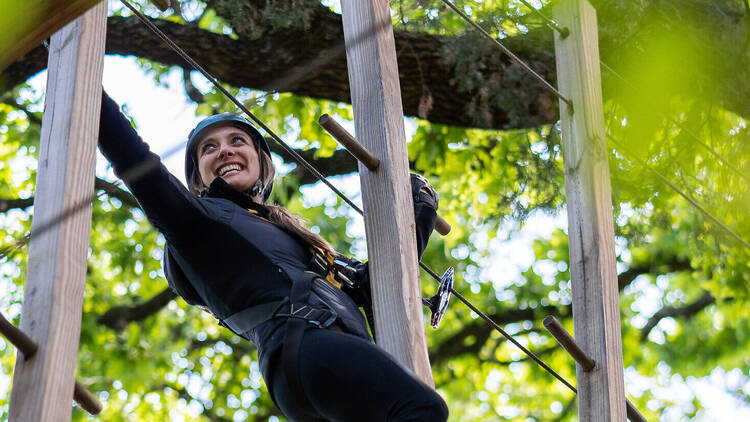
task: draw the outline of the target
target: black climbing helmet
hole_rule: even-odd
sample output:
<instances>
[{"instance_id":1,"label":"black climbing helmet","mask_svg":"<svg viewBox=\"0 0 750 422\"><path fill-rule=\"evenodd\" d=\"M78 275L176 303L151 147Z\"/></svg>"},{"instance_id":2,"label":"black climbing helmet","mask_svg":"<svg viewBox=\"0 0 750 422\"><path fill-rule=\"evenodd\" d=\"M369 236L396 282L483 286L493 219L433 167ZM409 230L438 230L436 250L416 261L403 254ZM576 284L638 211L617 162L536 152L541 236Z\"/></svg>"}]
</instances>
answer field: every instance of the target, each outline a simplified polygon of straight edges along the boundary
<instances>
[{"instance_id":1,"label":"black climbing helmet","mask_svg":"<svg viewBox=\"0 0 750 422\"><path fill-rule=\"evenodd\" d=\"M254 142L257 151L262 150L270 156L270 149L266 141L263 137L250 121L243 117L232 113L222 113L208 117L203 120L190 132L185 155L185 171L187 184L190 184L193 176L197 170L196 149L198 143L204 134L209 130L217 127L228 126L233 126L238 128L250 135ZM274 181L270 181L268 185L261 187L263 194L263 202L267 200L271 193ZM259 170L260 181L266 174L267 170L265 169L263 160L259 156L260 172Z\"/></svg>"}]
</instances>

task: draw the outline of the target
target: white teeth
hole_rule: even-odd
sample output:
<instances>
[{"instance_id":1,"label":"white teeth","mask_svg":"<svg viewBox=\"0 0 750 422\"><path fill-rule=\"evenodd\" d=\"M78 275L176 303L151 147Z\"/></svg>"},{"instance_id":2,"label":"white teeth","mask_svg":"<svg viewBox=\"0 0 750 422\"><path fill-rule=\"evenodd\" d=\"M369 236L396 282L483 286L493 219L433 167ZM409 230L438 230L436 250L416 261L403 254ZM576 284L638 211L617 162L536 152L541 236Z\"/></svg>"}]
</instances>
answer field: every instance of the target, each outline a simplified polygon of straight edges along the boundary
<instances>
[{"instance_id":1,"label":"white teeth","mask_svg":"<svg viewBox=\"0 0 750 422\"><path fill-rule=\"evenodd\" d=\"M220 168L217 170L217 174L220 176L226 175L229 172L234 170L235 171L239 171L241 170L241 166L237 164L230 164Z\"/></svg>"}]
</instances>

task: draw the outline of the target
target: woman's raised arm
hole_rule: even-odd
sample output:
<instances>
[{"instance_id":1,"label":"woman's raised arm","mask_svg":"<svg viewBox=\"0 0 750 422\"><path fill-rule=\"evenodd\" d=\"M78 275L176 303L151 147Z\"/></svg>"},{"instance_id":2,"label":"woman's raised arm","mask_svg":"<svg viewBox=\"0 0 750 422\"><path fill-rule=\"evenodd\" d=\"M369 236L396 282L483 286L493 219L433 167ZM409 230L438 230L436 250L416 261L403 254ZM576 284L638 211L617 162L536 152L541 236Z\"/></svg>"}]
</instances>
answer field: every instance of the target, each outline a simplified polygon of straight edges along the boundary
<instances>
[{"instance_id":1,"label":"woman's raised arm","mask_svg":"<svg viewBox=\"0 0 750 422\"><path fill-rule=\"evenodd\" d=\"M164 167L157 155L150 151L149 147L140 137L120 109L119 105L103 91L99 137L99 148L102 153L113 166L116 175L123 180L139 202L150 222L170 240L177 241L181 234L186 232L183 228L194 224L207 217L205 207Z\"/></svg>"}]
</instances>

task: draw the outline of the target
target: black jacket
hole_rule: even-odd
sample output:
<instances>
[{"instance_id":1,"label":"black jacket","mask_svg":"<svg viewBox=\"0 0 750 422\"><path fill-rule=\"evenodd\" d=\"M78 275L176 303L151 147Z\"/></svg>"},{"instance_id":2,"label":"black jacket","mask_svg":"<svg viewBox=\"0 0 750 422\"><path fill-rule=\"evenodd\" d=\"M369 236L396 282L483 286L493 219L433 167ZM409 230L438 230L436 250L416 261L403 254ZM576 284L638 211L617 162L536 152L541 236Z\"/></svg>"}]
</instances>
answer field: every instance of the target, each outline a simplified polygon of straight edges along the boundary
<instances>
[{"instance_id":1,"label":"black jacket","mask_svg":"<svg viewBox=\"0 0 750 422\"><path fill-rule=\"evenodd\" d=\"M290 234L264 219L265 207L255 204L245 195L234 190L220 178L216 178L202 198L194 196L161 164L159 159L139 137L114 101L104 93L102 107L99 146L102 153L112 164L116 173L126 184L137 199L149 220L167 238L165 270L170 286L190 303L205 305L218 319L224 319L235 313L256 305L282 300L289 296L292 282L319 277L309 269L311 256L309 247ZM245 337L258 346L259 362L263 376L267 376L268 360L282 343L285 319L273 319L259 326ZM351 298L341 291L323 283L336 308L343 329L364 338L368 336L362 316ZM418 245L420 257L434 225L435 209L417 204ZM255 209L258 214L248 212L249 208Z\"/></svg>"}]
</instances>

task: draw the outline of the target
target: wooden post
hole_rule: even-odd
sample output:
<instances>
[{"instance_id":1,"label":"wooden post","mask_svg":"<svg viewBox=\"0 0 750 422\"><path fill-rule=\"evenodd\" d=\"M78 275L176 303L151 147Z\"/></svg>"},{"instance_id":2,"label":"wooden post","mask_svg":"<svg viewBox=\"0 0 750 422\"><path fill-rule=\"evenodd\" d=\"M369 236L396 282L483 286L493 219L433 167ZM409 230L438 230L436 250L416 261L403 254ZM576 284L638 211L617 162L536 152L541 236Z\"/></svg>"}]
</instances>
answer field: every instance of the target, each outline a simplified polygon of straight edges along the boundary
<instances>
[{"instance_id":1,"label":"wooden post","mask_svg":"<svg viewBox=\"0 0 750 422\"><path fill-rule=\"evenodd\" d=\"M408 160L393 32L388 0L343 0L342 11L349 77L357 139L382 162L375 172L369 172L363 164L359 163L372 287L377 343L411 370L427 385L434 386L426 345L417 260L413 204L409 182Z\"/></svg>"},{"instance_id":2,"label":"wooden post","mask_svg":"<svg viewBox=\"0 0 750 422\"><path fill-rule=\"evenodd\" d=\"M31 359L16 359L10 406L10 421L70 421L86 272L86 264L91 221L91 201L94 191L95 150L97 142L101 99L106 17L106 2L102 2L53 35L50 46L49 69L41 138L36 191L22 316L20 327L40 348Z\"/></svg>"},{"instance_id":3,"label":"wooden post","mask_svg":"<svg viewBox=\"0 0 750 422\"><path fill-rule=\"evenodd\" d=\"M596 14L592 6L585 0L561 0L555 9L558 24L569 28L571 34L563 40L555 33L556 60L559 91L573 103L573 111L564 101L560 101L560 108L569 233L570 264L572 285L575 340L595 362L595 367L590 373L577 366L579 417L581 421L622 421L626 419L618 290L614 244L613 215L602 102Z\"/></svg>"}]
</instances>

